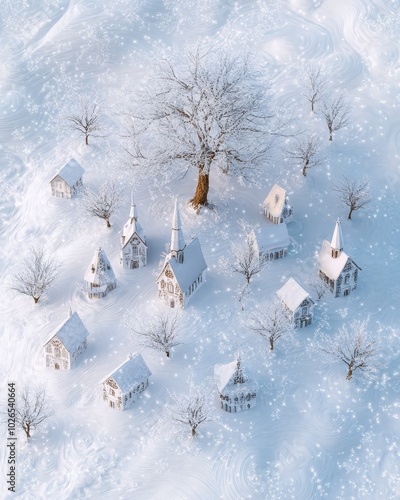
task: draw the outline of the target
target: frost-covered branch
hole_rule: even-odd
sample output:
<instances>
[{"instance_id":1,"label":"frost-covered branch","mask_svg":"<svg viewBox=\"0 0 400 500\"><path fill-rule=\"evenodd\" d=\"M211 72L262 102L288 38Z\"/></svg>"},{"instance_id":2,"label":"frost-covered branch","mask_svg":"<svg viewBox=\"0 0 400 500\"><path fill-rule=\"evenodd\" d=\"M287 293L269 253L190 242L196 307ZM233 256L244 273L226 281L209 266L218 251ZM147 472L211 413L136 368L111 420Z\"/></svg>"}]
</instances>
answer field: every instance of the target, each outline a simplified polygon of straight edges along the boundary
<instances>
[{"instance_id":1,"label":"frost-covered branch","mask_svg":"<svg viewBox=\"0 0 400 500\"><path fill-rule=\"evenodd\" d=\"M102 137L96 133L103 129L102 128L99 122L99 113L100 113L97 103L91 104L90 105L88 99L82 99L80 102L79 108L72 113L66 116L65 118L69 123L71 129L76 130L85 136L85 144L89 145L89 137Z\"/></svg>"},{"instance_id":2,"label":"frost-covered branch","mask_svg":"<svg viewBox=\"0 0 400 500\"><path fill-rule=\"evenodd\" d=\"M329 141L332 141L333 137L333 132L337 131L345 127L349 123L350 117L350 105L346 102L343 93L338 96L330 99L325 99L322 104L322 112L329 131Z\"/></svg>"},{"instance_id":3,"label":"frost-covered branch","mask_svg":"<svg viewBox=\"0 0 400 500\"><path fill-rule=\"evenodd\" d=\"M286 149L286 158L296 161L294 162L301 167L303 176L306 176L308 169L320 165L324 159L320 156L321 140L315 135L311 134L291 142Z\"/></svg>"},{"instance_id":4,"label":"frost-covered branch","mask_svg":"<svg viewBox=\"0 0 400 500\"><path fill-rule=\"evenodd\" d=\"M20 395L17 391L17 400L15 406L15 419L18 426L25 432L27 440L31 437L31 430L35 429L46 419L53 415L54 413L51 402L47 395L45 386L41 385L25 385L21 390Z\"/></svg>"},{"instance_id":5,"label":"frost-covered branch","mask_svg":"<svg viewBox=\"0 0 400 500\"><path fill-rule=\"evenodd\" d=\"M313 64L311 64L306 66L305 71L305 83L306 91L302 94L307 100L311 106L311 111L315 113L315 108L317 103L321 101L325 95L326 91L327 83L327 79L321 72L321 67Z\"/></svg>"},{"instance_id":6,"label":"frost-covered branch","mask_svg":"<svg viewBox=\"0 0 400 500\"><path fill-rule=\"evenodd\" d=\"M339 193L339 196L342 203L349 208L348 219L351 220L353 212L365 207L366 205L370 203L371 199L369 187L369 179L366 178L362 179L349 179L344 176L344 180L336 184L334 190Z\"/></svg>"},{"instance_id":7,"label":"frost-covered branch","mask_svg":"<svg viewBox=\"0 0 400 500\"><path fill-rule=\"evenodd\" d=\"M118 210L124 201L122 196L122 192L117 191L114 181L110 183L107 182L103 183L98 191L88 188L84 189L84 195L82 201L82 205L85 211L91 215L105 220L107 227L111 227L110 219Z\"/></svg>"}]
</instances>

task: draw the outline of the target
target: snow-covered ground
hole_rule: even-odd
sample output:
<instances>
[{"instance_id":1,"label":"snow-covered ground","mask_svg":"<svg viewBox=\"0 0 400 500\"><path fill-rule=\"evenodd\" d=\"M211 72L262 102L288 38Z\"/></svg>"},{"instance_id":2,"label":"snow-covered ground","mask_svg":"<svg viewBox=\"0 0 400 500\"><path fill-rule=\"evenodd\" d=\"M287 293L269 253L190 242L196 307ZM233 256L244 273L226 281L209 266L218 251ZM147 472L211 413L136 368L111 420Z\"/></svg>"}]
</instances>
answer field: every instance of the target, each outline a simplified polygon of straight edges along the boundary
<instances>
[{"instance_id":1,"label":"snow-covered ground","mask_svg":"<svg viewBox=\"0 0 400 500\"><path fill-rule=\"evenodd\" d=\"M394 0L203 0L1 0L0 5L0 44L1 314L0 351L1 399L6 400L6 382L16 382L17 388L29 381L46 382L57 412L36 431L28 445L19 435L16 496L6 491L6 430L2 426L0 497L5 498L56 498L221 499L400 498L399 312L400 180L400 45L399 2ZM118 164L117 138L112 132L119 91L146 72L145 58L160 46L182 47L206 37L248 49L270 64L274 93L297 109L296 123L312 127L323 138L326 161L303 178L277 151L258 186L245 187L215 171L211 173L210 199L217 208L197 215L185 205L195 189L196 172L160 191L151 182L138 184L120 170L119 181L127 185L126 202L107 230L104 223L82 217L77 200L55 199L50 194L49 180L72 156L85 167L84 183L97 187ZM183 342L168 359L150 350L142 353L152 373L150 386L130 410L121 413L105 407L98 382L137 349L133 334L123 326L125 313L144 317L157 307L156 277L161 255L169 239L175 195L180 203L184 237L198 235L209 270L206 282L184 312L181 325ZM312 326L296 332L297 345L278 343L273 354L246 326L246 316L256 302L265 303L291 276L303 285L315 273L315 256L324 238L330 240L337 217L341 218L346 251L361 268L358 290L349 297L319 301ZM227 277L218 272L218 258L229 255L230 243L239 237L239 219L262 226L261 203L275 181L288 189L296 220L288 226L293 245L287 257L267 265L251 284L253 295L242 313L235 298L240 276ZM220 412L216 389L215 406L221 420L205 424L193 440L188 429L178 429L165 418L170 391L184 392L190 375L200 382L212 376L215 364L230 362L239 347L244 363L251 364L260 387L256 408L236 415ZM334 332L347 321L368 317L370 329L381 341L382 363L375 381L365 383L357 372L351 382L345 380L345 364L328 365L325 358L313 348L320 332ZM330 145L325 122L310 115L300 70L308 60L324 65L333 89L342 88L352 103L352 118L347 128L336 133ZM12 267L30 244L42 244L63 261L62 272L45 300L34 306L32 299L11 292L6 285ZM89 330L88 347L71 371L53 372L43 367L42 344L67 315L70 304ZM83 137L67 131L61 117L72 98L95 93L102 99L103 119L109 126L109 136L84 145ZM129 194L132 183L140 221L149 240L148 266L134 271L123 271L119 263L119 233L129 214ZM91 301L80 292L84 274L97 246L104 248L116 274L118 287L101 301ZM355 213L351 222L332 187L344 174L350 177L370 176L373 200L367 209Z\"/></svg>"}]
</instances>

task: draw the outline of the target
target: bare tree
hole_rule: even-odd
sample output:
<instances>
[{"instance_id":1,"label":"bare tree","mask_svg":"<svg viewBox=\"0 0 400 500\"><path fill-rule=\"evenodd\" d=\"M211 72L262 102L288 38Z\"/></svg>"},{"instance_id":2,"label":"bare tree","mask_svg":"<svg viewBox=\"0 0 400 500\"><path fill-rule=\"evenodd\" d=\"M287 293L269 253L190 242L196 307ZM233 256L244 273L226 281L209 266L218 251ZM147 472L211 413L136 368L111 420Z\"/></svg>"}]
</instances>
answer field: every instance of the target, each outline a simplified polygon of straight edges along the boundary
<instances>
[{"instance_id":1,"label":"bare tree","mask_svg":"<svg viewBox=\"0 0 400 500\"><path fill-rule=\"evenodd\" d=\"M311 106L311 111L315 113L315 108L317 103L322 100L325 94L327 85L327 81L326 77L321 74L321 67L316 65L309 65L305 68L306 86L306 90L303 96L307 99Z\"/></svg>"},{"instance_id":2,"label":"bare tree","mask_svg":"<svg viewBox=\"0 0 400 500\"><path fill-rule=\"evenodd\" d=\"M348 124L350 117L350 108L349 104L345 101L343 93L329 100L325 99L322 103L322 110L329 132L329 141L332 141L334 132L343 128Z\"/></svg>"},{"instance_id":3,"label":"bare tree","mask_svg":"<svg viewBox=\"0 0 400 500\"><path fill-rule=\"evenodd\" d=\"M287 316L279 300L274 300L274 301L259 308L259 310L251 314L249 320L249 328L257 333L269 341L270 350L274 349L275 342L281 338L290 336L293 331L293 324Z\"/></svg>"},{"instance_id":4,"label":"bare tree","mask_svg":"<svg viewBox=\"0 0 400 500\"><path fill-rule=\"evenodd\" d=\"M78 108L74 113L65 117L70 123L71 128L80 132L85 136L85 144L89 145L89 137L101 137L97 134L101 129L99 122L99 109L97 104L89 104L88 99L82 99Z\"/></svg>"},{"instance_id":5,"label":"bare tree","mask_svg":"<svg viewBox=\"0 0 400 500\"><path fill-rule=\"evenodd\" d=\"M17 394L17 401L15 407L15 418L17 425L21 427L25 433L27 440L31 437L31 430L36 428L46 419L54 414L52 407L51 400L47 397L45 386L41 385L24 385L19 396Z\"/></svg>"},{"instance_id":6,"label":"bare tree","mask_svg":"<svg viewBox=\"0 0 400 500\"><path fill-rule=\"evenodd\" d=\"M106 182L101 185L99 192L88 188L84 189L84 196L82 200L82 207L91 215L105 220L107 227L111 227L110 219L113 215L120 207L124 201L121 192L117 191L114 180L110 183Z\"/></svg>"},{"instance_id":7,"label":"bare tree","mask_svg":"<svg viewBox=\"0 0 400 500\"><path fill-rule=\"evenodd\" d=\"M170 417L175 421L190 427L192 437L195 437L198 426L205 422L214 420L214 409L212 404L209 386L205 384L197 385L190 379L188 391L182 394L170 393L171 401L171 405L169 408Z\"/></svg>"},{"instance_id":8,"label":"bare tree","mask_svg":"<svg viewBox=\"0 0 400 500\"><path fill-rule=\"evenodd\" d=\"M211 169L217 167L226 174L238 177L242 180L252 180L264 166L271 150L274 136L279 135L285 126L281 116L277 117L270 111L271 96L265 75L254 68L248 57L228 54L222 50L199 47L193 52L189 52L175 60L163 59L157 66L144 91L138 92L134 100L134 110L129 113L126 129L130 144L127 148L132 165L142 172L147 171L152 177L169 181L172 176L183 177L191 167L197 170L198 176L196 191L190 203L197 210L208 205L209 177Z\"/></svg>"},{"instance_id":9,"label":"bare tree","mask_svg":"<svg viewBox=\"0 0 400 500\"><path fill-rule=\"evenodd\" d=\"M344 180L335 185L334 191L337 191L343 204L349 208L348 219L351 220L353 212L365 207L366 205L370 203L371 199L369 188L369 179L366 178L362 179L349 179L344 176Z\"/></svg>"},{"instance_id":10,"label":"bare tree","mask_svg":"<svg viewBox=\"0 0 400 500\"><path fill-rule=\"evenodd\" d=\"M152 319L144 322L143 325L138 324L137 319L130 316L126 319L126 326L132 330L139 338L142 346L151 349L157 350L165 353L168 358L172 349L182 343L178 341L179 331L177 327L179 317L177 313L172 313L169 311L160 311L156 313Z\"/></svg>"},{"instance_id":11,"label":"bare tree","mask_svg":"<svg viewBox=\"0 0 400 500\"><path fill-rule=\"evenodd\" d=\"M37 303L46 290L53 284L59 273L61 264L54 255L50 255L43 247L38 247L30 246L27 254L19 264L10 279L9 285L10 289L14 290L22 294L27 295L33 298L35 303Z\"/></svg>"},{"instance_id":12,"label":"bare tree","mask_svg":"<svg viewBox=\"0 0 400 500\"><path fill-rule=\"evenodd\" d=\"M346 378L349 381L352 377L356 369L369 374L376 372L378 363L377 354L377 340L371 337L367 329L368 320L363 321L353 320L348 326L344 325L333 338L326 334L321 335L319 348L331 358L344 362L348 368Z\"/></svg>"},{"instance_id":13,"label":"bare tree","mask_svg":"<svg viewBox=\"0 0 400 500\"><path fill-rule=\"evenodd\" d=\"M316 295L318 300L319 300L324 297L329 288L328 287L326 283L318 277L310 279L306 282L314 291Z\"/></svg>"},{"instance_id":14,"label":"bare tree","mask_svg":"<svg viewBox=\"0 0 400 500\"><path fill-rule=\"evenodd\" d=\"M232 243L231 247L231 251L233 258L233 262L229 265L234 273L238 273L244 276L247 285L249 285L253 276L260 273L265 263L265 259L260 254L260 252L256 237L255 230L242 222L241 224L244 234L238 236L243 240L241 241Z\"/></svg>"},{"instance_id":15,"label":"bare tree","mask_svg":"<svg viewBox=\"0 0 400 500\"><path fill-rule=\"evenodd\" d=\"M292 160L295 160L297 164L301 165L303 177L307 175L307 169L320 165L323 160L320 156L321 141L316 135L308 135L292 142L286 150L287 157Z\"/></svg>"}]
</instances>

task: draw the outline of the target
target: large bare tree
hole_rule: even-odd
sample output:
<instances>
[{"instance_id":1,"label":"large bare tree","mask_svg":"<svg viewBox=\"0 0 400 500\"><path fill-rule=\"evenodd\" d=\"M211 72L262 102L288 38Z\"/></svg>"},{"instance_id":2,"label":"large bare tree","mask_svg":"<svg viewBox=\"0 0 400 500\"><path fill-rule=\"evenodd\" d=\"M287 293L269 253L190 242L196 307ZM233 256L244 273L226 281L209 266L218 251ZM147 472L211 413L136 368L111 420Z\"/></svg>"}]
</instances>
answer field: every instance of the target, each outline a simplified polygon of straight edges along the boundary
<instances>
[{"instance_id":1,"label":"large bare tree","mask_svg":"<svg viewBox=\"0 0 400 500\"><path fill-rule=\"evenodd\" d=\"M93 189L87 188L84 191L84 195L81 202L84 209L90 215L104 220L108 228L111 227L111 218L118 210L124 201L121 192L117 190L114 180L111 182L104 182L98 191Z\"/></svg>"},{"instance_id":2,"label":"large bare tree","mask_svg":"<svg viewBox=\"0 0 400 500\"><path fill-rule=\"evenodd\" d=\"M270 350L273 350L276 341L283 337L289 337L293 331L293 324L285 313L280 300L274 300L273 302L260 307L250 315L248 326L253 331L257 333L269 342Z\"/></svg>"},{"instance_id":3,"label":"large bare tree","mask_svg":"<svg viewBox=\"0 0 400 500\"><path fill-rule=\"evenodd\" d=\"M333 96L332 98L328 99L324 99L322 102L322 112L329 131L329 141L333 141L333 133L345 127L349 123L350 117L350 108L349 104L345 100L344 96L342 93L337 96Z\"/></svg>"},{"instance_id":4,"label":"large bare tree","mask_svg":"<svg viewBox=\"0 0 400 500\"><path fill-rule=\"evenodd\" d=\"M321 335L319 348L331 358L342 361L347 367L347 372L346 379L349 380L353 377L354 372L358 370L368 374L376 372L378 364L378 358L377 339L372 336L367 330L368 320L361 321L359 320L354 320L348 325L342 326L337 333L333 336L326 334Z\"/></svg>"},{"instance_id":5,"label":"large bare tree","mask_svg":"<svg viewBox=\"0 0 400 500\"><path fill-rule=\"evenodd\" d=\"M97 103L90 104L88 100L84 98L82 98L77 108L70 114L65 117L72 129L77 131L84 135L85 139L85 144L89 145L89 137L101 137L98 133L101 129L99 121L100 112Z\"/></svg>"},{"instance_id":6,"label":"large bare tree","mask_svg":"<svg viewBox=\"0 0 400 500\"><path fill-rule=\"evenodd\" d=\"M327 79L324 75L320 66L315 64L311 64L306 66L304 71L305 75L305 91L302 95L307 99L311 106L311 111L314 112L317 104L319 102L324 98L326 92L327 84Z\"/></svg>"},{"instance_id":7,"label":"large bare tree","mask_svg":"<svg viewBox=\"0 0 400 500\"><path fill-rule=\"evenodd\" d=\"M27 255L23 258L11 275L9 283L9 287L13 290L33 298L36 304L49 287L51 287L58 275L60 270L61 264L54 255L49 254L43 247L30 246Z\"/></svg>"},{"instance_id":8,"label":"large bare tree","mask_svg":"<svg viewBox=\"0 0 400 500\"><path fill-rule=\"evenodd\" d=\"M195 209L207 206L211 171L216 167L226 174L238 177L242 180L253 180L265 165L271 150L273 138L281 133L284 127L282 116L276 118L271 110L271 96L265 74L255 68L248 57L230 54L223 50L200 47L179 57L178 61L167 58L160 61L142 92L136 93L134 110L128 113L126 129L131 143L127 147L131 162L140 172L145 170L155 178L169 180L174 176L182 177L192 168L196 169L198 176L196 191L190 202Z\"/></svg>"},{"instance_id":9,"label":"large bare tree","mask_svg":"<svg viewBox=\"0 0 400 500\"><path fill-rule=\"evenodd\" d=\"M366 178L362 179L350 179L344 176L344 180L337 183L335 186L334 190L338 192L340 199L344 205L348 207L349 210L347 219L351 220L353 212L365 207L366 205L370 203L371 199L369 187L369 179Z\"/></svg>"},{"instance_id":10,"label":"large bare tree","mask_svg":"<svg viewBox=\"0 0 400 500\"><path fill-rule=\"evenodd\" d=\"M46 419L54 414L51 401L47 395L45 386L41 385L26 385L23 386L19 395L17 393L17 399L15 407L15 419L17 424L22 428L26 435L27 441L31 436L31 430L35 429Z\"/></svg>"},{"instance_id":11,"label":"large bare tree","mask_svg":"<svg viewBox=\"0 0 400 500\"><path fill-rule=\"evenodd\" d=\"M322 163L323 159L320 154L321 145L321 141L315 134L310 134L293 140L286 149L286 157L294 161L301 167L303 176L306 176L308 169L319 165Z\"/></svg>"}]
</instances>

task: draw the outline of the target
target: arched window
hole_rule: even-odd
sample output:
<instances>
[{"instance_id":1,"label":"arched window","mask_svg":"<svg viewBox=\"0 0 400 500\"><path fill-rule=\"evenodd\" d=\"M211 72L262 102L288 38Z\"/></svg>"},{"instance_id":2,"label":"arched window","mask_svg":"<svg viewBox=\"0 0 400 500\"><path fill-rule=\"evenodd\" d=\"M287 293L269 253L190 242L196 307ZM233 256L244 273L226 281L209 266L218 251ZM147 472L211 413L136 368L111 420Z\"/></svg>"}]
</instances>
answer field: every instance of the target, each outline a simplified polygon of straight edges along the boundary
<instances>
[{"instance_id":1,"label":"arched window","mask_svg":"<svg viewBox=\"0 0 400 500\"><path fill-rule=\"evenodd\" d=\"M174 293L174 286L172 282L168 282L168 292L170 293Z\"/></svg>"},{"instance_id":2,"label":"arched window","mask_svg":"<svg viewBox=\"0 0 400 500\"><path fill-rule=\"evenodd\" d=\"M135 244L133 244L132 247L132 254L133 256L137 256L138 254L138 246Z\"/></svg>"},{"instance_id":3,"label":"arched window","mask_svg":"<svg viewBox=\"0 0 400 500\"><path fill-rule=\"evenodd\" d=\"M345 277L345 282L344 280L345 285L348 285L349 283L350 274L346 274Z\"/></svg>"},{"instance_id":4,"label":"arched window","mask_svg":"<svg viewBox=\"0 0 400 500\"><path fill-rule=\"evenodd\" d=\"M161 288L164 289L165 289L166 285L166 283L163 279L161 282Z\"/></svg>"}]
</instances>

